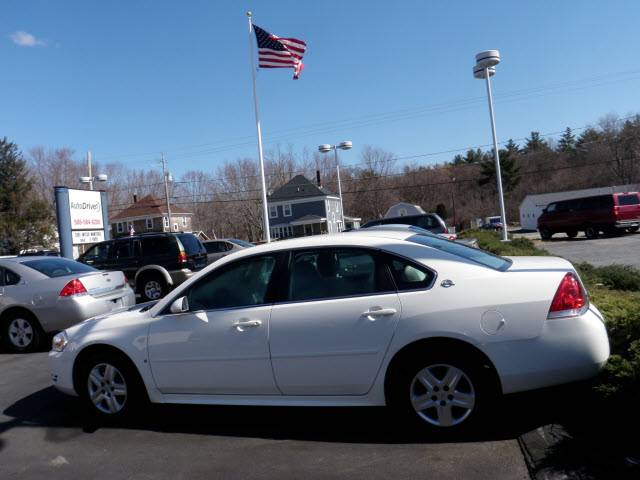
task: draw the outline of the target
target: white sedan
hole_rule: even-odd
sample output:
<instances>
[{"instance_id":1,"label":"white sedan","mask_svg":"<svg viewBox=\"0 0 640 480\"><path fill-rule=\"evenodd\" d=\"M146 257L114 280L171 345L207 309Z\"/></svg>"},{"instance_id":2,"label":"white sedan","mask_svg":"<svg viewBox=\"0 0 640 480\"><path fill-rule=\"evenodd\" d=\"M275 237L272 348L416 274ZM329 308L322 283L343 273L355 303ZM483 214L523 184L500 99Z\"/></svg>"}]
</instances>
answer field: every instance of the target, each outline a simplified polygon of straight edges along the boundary
<instances>
[{"instance_id":1,"label":"white sedan","mask_svg":"<svg viewBox=\"0 0 640 480\"><path fill-rule=\"evenodd\" d=\"M411 421L434 429L451 431L472 424L498 395L540 388L592 377L602 368L610 353L603 317L590 301L577 273L568 261L551 257L500 257L409 228L308 237L272 243L230 254L199 273L157 303L91 319L56 335L49 357L52 383L66 394L79 395L94 412L105 417L121 417L144 402L231 405L360 406L391 405Z\"/></svg>"}]
</instances>

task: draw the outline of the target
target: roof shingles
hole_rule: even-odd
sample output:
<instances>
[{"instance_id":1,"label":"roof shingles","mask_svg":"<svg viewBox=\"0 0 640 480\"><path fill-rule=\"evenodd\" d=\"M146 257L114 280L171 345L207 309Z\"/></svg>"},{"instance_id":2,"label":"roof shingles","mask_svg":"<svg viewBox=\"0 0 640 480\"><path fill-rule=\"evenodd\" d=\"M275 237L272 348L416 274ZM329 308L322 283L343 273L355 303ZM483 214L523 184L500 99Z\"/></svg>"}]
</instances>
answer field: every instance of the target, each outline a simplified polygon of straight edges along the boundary
<instances>
[{"instance_id":1,"label":"roof shingles","mask_svg":"<svg viewBox=\"0 0 640 480\"><path fill-rule=\"evenodd\" d=\"M120 221L132 218L147 217L159 217L167 214L166 202L160 200L152 195L147 195L119 212L111 217L110 221ZM191 215L192 213L185 209L171 204L171 211L172 215L178 214L183 215Z\"/></svg>"}]
</instances>

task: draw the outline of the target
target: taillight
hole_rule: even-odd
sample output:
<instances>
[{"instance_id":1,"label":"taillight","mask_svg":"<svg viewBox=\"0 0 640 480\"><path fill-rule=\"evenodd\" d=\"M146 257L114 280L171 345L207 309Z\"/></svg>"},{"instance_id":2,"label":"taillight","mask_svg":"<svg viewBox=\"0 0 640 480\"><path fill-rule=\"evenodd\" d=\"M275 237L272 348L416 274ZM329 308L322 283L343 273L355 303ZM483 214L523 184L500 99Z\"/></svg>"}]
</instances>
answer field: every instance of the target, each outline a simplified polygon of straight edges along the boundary
<instances>
[{"instance_id":1,"label":"taillight","mask_svg":"<svg viewBox=\"0 0 640 480\"><path fill-rule=\"evenodd\" d=\"M60 292L59 297L65 297L88 293L85 287L79 279L73 279L66 284Z\"/></svg>"},{"instance_id":2,"label":"taillight","mask_svg":"<svg viewBox=\"0 0 640 480\"><path fill-rule=\"evenodd\" d=\"M178 263L187 263L187 255L184 251L180 251L178 258Z\"/></svg>"},{"instance_id":3,"label":"taillight","mask_svg":"<svg viewBox=\"0 0 640 480\"><path fill-rule=\"evenodd\" d=\"M549 311L548 318L557 318L562 317L577 316L582 314L588 305L588 300L587 295L578 278L574 273L567 273L563 278L555 294Z\"/></svg>"}]
</instances>

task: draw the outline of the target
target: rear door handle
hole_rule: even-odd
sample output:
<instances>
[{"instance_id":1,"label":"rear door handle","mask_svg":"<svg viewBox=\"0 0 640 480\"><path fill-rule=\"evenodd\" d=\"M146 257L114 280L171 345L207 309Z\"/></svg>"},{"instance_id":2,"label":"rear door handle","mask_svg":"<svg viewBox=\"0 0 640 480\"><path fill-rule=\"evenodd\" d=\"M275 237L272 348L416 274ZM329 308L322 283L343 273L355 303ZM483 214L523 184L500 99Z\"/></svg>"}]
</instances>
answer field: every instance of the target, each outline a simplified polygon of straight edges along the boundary
<instances>
[{"instance_id":1,"label":"rear door handle","mask_svg":"<svg viewBox=\"0 0 640 480\"><path fill-rule=\"evenodd\" d=\"M364 316L372 322L376 320L376 317L383 316L391 316L396 314L397 310L393 308L372 307L368 310L362 313L363 317Z\"/></svg>"},{"instance_id":2,"label":"rear door handle","mask_svg":"<svg viewBox=\"0 0 640 480\"><path fill-rule=\"evenodd\" d=\"M234 323L233 322L233 327L235 327L239 332L243 332L247 329L249 328L253 328L261 326L262 322L261 320L248 320L244 321L238 321Z\"/></svg>"}]
</instances>

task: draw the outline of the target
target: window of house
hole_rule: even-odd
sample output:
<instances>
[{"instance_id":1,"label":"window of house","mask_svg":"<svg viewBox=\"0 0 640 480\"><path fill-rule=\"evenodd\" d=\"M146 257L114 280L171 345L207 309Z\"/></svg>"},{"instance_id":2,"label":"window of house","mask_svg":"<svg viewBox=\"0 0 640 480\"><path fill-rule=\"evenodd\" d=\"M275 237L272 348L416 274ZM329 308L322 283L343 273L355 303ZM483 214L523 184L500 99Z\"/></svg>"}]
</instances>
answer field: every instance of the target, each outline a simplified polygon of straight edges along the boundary
<instances>
[{"instance_id":1,"label":"window of house","mask_svg":"<svg viewBox=\"0 0 640 480\"><path fill-rule=\"evenodd\" d=\"M163 217L163 224L165 228L168 228L170 224L169 221L168 217Z\"/></svg>"},{"instance_id":2,"label":"window of house","mask_svg":"<svg viewBox=\"0 0 640 480\"><path fill-rule=\"evenodd\" d=\"M283 207L283 216L288 217L288 216L292 216L292 205L290 204L284 204Z\"/></svg>"},{"instance_id":3,"label":"window of house","mask_svg":"<svg viewBox=\"0 0 640 480\"><path fill-rule=\"evenodd\" d=\"M187 225L187 217L183 217L182 219L182 223L183 227L186 227Z\"/></svg>"},{"instance_id":4,"label":"window of house","mask_svg":"<svg viewBox=\"0 0 640 480\"><path fill-rule=\"evenodd\" d=\"M246 307L261 305L267 303L267 292L272 273L276 263L275 256L260 256L238 261L213 272L195 284L189 291L187 295L191 311L208 310L225 308Z\"/></svg>"},{"instance_id":5,"label":"window of house","mask_svg":"<svg viewBox=\"0 0 640 480\"><path fill-rule=\"evenodd\" d=\"M151 218L147 218L146 221L146 226L147 230L152 230L153 228L153 219Z\"/></svg>"},{"instance_id":6,"label":"window of house","mask_svg":"<svg viewBox=\"0 0 640 480\"><path fill-rule=\"evenodd\" d=\"M269 208L269 214L270 218L275 218L278 216L277 207L276 205L270 205Z\"/></svg>"},{"instance_id":7,"label":"window of house","mask_svg":"<svg viewBox=\"0 0 640 480\"><path fill-rule=\"evenodd\" d=\"M117 233L123 233L124 231L124 226L122 222L118 222L117 225Z\"/></svg>"},{"instance_id":8,"label":"window of house","mask_svg":"<svg viewBox=\"0 0 640 480\"><path fill-rule=\"evenodd\" d=\"M174 223L173 227L173 231L176 231L176 233L179 229L178 223Z\"/></svg>"}]
</instances>

